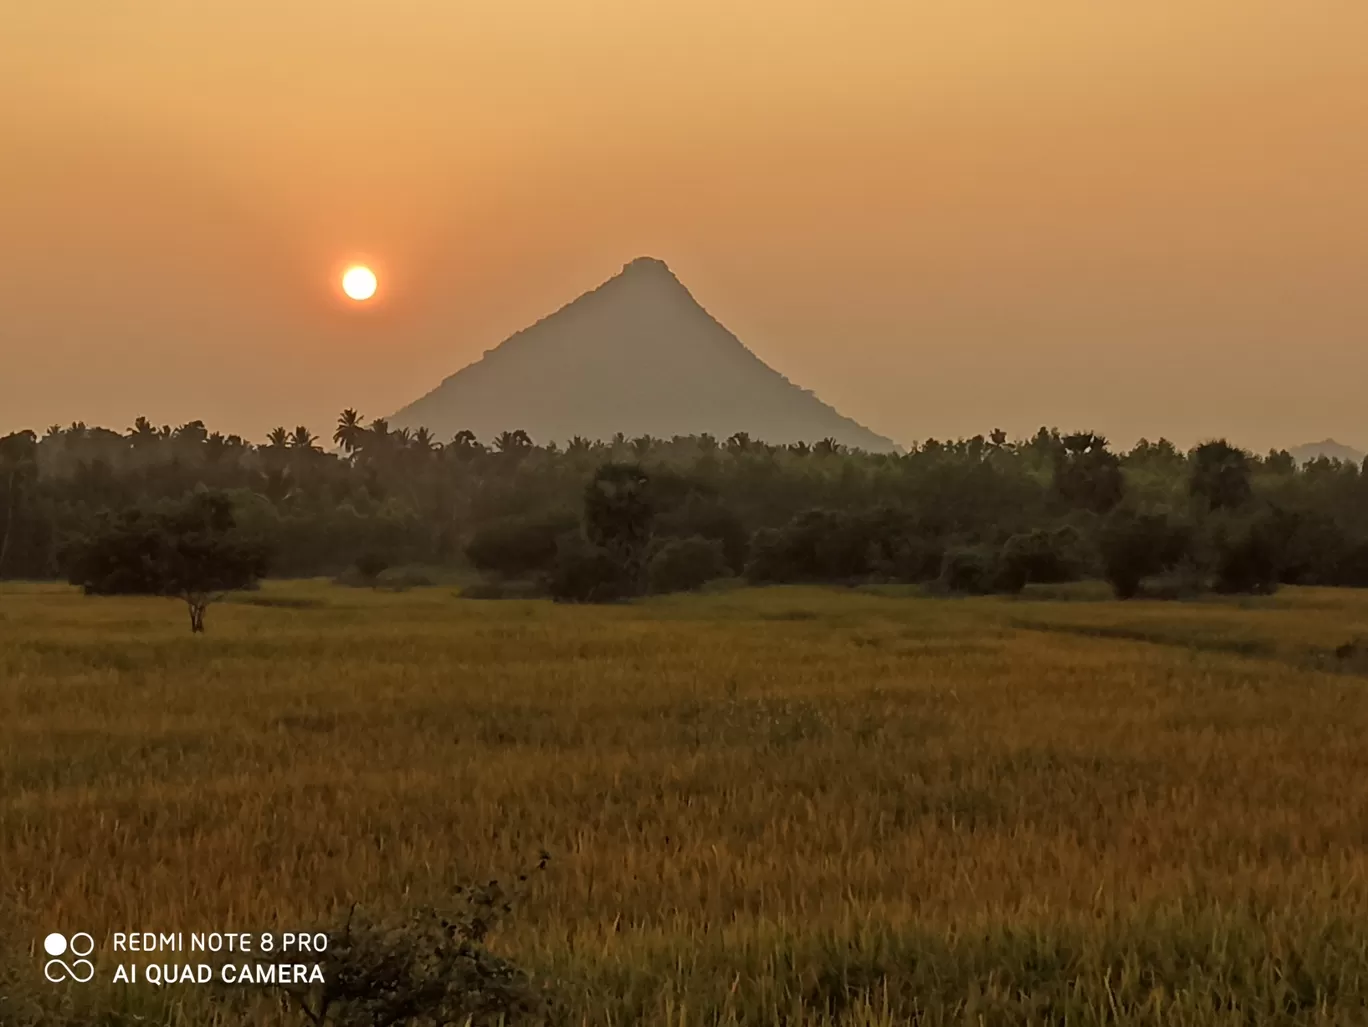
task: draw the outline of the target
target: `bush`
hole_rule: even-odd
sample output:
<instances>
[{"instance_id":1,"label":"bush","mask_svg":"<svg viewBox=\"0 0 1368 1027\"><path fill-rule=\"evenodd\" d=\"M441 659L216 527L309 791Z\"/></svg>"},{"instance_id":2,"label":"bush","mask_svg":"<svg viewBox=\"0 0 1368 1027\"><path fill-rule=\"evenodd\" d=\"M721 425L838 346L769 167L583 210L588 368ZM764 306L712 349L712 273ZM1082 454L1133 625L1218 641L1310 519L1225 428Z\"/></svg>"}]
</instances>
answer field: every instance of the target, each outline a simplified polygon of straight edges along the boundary
<instances>
[{"instance_id":1,"label":"bush","mask_svg":"<svg viewBox=\"0 0 1368 1027\"><path fill-rule=\"evenodd\" d=\"M488 933L513 909L510 896L496 880L482 886L457 888L457 901L446 908L422 907L405 917L376 921L353 905L338 928L328 932L322 985L280 985L288 1009L312 1027L407 1027L419 1024L461 1024L473 1027L545 1022L554 1016L556 997L535 985L524 970L487 948ZM544 869L550 856L543 853L537 869Z\"/></svg>"},{"instance_id":2,"label":"bush","mask_svg":"<svg viewBox=\"0 0 1368 1027\"><path fill-rule=\"evenodd\" d=\"M361 554L355 561L354 567L361 582L373 586L382 572L389 568L389 560L378 553L372 551Z\"/></svg>"},{"instance_id":3,"label":"bush","mask_svg":"<svg viewBox=\"0 0 1368 1027\"><path fill-rule=\"evenodd\" d=\"M1212 540L1214 590L1224 593L1272 594L1278 586L1285 544L1274 515L1263 514L1240 521L1217 521L1214 526Z\"/></svg>"},{"instance_id":4,"label":"bush","mask_svg":"<svg viewBox=\"0 0 1368 1027\"><path fill-rule=\"evenodd\" d=\"M684 539L695 536L719 542L722 546L727 568L734 572L741 572L745 565L748 546L748 534L739 517L716 499L693 493L679 505L659 515L655 524L658 535Z\"/></svg>"},{"instance_id":5,"label":"bush","mask_svg":"<svg viewBox=\"0 0 1368 1027\"><path fill-rule=\"evenodd\" d=\"M663 593L693 590L712 580L725 576L729 570L723 543L719 540L693 537L667 540L649 560L647 571L650 590L655 593Z\"/></svg>"},{"instance_id":6,"label":"bush","mask_svg":"<svg viewBox=\"0 0 1368 1027\"><path fill-rule=\"evenodd\" d=\"M1360 587L1368 587L1368 540L1347 546L1332 570L1330 583L1341 586Z\"/></svg>"},{"instance_id":7,"label":"bush","mask_svg":"<svg viewBox=\"0 0 1368 1027\"><path fill-rule=\"evenodd\" d=\"M1012 573L1021 575L1024 583L1056 584L1080 580L1086 561L1082 554L1082 539L1077 529L1071 526L1064 526L1053 530L1039 530L1011 536L1004 545L1001 555L1002 562L1012 568Z\"/></svg>"},{"instance_id":8,"label":"bush","mask_svg":"<svg viewBox=\"0 0 1368 1027\"><path fill-rule=\"evenodd\" d=\"M1109 515L1102 527L1099 544L1104 576L1119 599L1136 597L1145 578L1175 569L1191 552L1191 540L1188 529L1165 514L1144 514L1126 510L1118 510Z\"/></svg>"},{"instance_id":9,"label":"bush","mask_svg":"<svg viewBox=\"0 0 1368 1027\"><path fill-rule=\"evenodd\" d=\"M959 594L986 595L998 591L1002 582L998 556L992 549L982 546L953 548L944 554L938 581L939 586L946 591Z\"/></svg>"},{"instance_id":10,"label":"bush","mask_svg":"<svg viewBox=\"0 0 1368 1027\"><path fill-rule=\"evenodd\" d=\"M557 513L543 517L499 522L482 527L473 534L465 549L467 558L476 569L508 577L527 576L548 570L556 559L559 540L576 529L577 519L572 513Z\"/></svg>"},{"instance_id":11,"label":"bush","mask_svg":"<svg viewBox=\"0 0 1368 1027\"><path fill-rule=\"evenodd\" d=\"M895 508L885 507L859 512L812 510L801 514L779 529L760 529L752 539L745 576L756 583L779 583L813 581L849 582L872 578L917 582L931 579L939 572L942 554L940 547L918 535L910 514Z\"/></svg>"},{"instance_id":12,"label":"bush","mask_svg":"<svg viewBox=\"0 0 1368 1027\"><path fill-rule=\"evenodd\" d=\"M884 576L901 583L916 584L935 580L940 573L945 553L944 546L934 541L913 535L894 539L888 546L883 564Z\"/></svg>"},{"instance_id":13,"label":"bush","mask_svg":"<svg viewBox=\"0 0 1368 1027\"><path fill-rule=\"evenodd\" d=\"M562 540L551 568L546 578L546 590L556 601L569 602L604 603L617 601L635 592L631 572L608 550L571 536Z\"/></svg>"}]
</instances>

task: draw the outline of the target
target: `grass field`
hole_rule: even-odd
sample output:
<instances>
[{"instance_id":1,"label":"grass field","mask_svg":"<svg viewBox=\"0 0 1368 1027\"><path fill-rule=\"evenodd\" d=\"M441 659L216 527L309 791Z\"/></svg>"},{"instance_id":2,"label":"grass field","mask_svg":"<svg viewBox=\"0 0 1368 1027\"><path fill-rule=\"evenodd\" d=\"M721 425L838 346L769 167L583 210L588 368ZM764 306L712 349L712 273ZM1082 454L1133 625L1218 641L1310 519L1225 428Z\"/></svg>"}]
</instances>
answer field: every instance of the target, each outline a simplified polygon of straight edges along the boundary
<instances>
[{"instance_id":1,"label":"grass field","mask_svg":"<svg viewBox=\"0 0 1368 1027\"><path fill-rule=\"evenodd\" d=\"M1368 632L1368 593L1300 590L1244 602L1126 603L1059 598L956 600L811 589L735 591L600 608L460 600L444 587L388 593L293 581L210 608L207 635L191 637L182 606L163 600L89 599L61 586L0 588L0 854L9 985L74 1009L115 1008L108 1024L285 1024L266 1003L226 1005L204 988L46 985L38 942L49 929L88 930L105 946L113 930L286 930L326 923L353 901L392 911L446 895L453 881L501 878L552 855L492 945L559 993L579 1023L1264 1024L1368 1021L1368 668L1333 651Z\"/></svg>"}]
</instances>

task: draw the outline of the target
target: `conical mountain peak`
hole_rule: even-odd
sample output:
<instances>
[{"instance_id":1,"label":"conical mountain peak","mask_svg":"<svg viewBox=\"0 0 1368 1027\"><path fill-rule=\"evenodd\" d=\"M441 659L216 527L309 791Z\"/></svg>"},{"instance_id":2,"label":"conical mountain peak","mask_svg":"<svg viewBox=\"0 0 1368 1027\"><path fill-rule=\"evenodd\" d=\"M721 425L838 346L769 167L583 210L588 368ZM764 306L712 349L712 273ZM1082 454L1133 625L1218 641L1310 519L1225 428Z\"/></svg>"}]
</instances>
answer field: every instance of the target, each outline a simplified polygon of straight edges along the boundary
<instances>
[{"instance_id":1,"label":"conical mountain peak","mask_svg":"<svg viewBox=\"0 0 1368 1027\"><path fill-rule=\"evenodd\" d=\"M675 278L672 272L664 261L650 256L640 256L624 265L621 274L663 274Z\"/></svg>"},{"instance_id":2,"label":"conical mountain peak","mask_svg":"<svg viewBox=\"0 0 1368 1027\"><path fill-rule=\"evenodd\" d=\"M486 439L506 430L524 429L538 442L562 442L574 436L607 439L617 433L663 437L707 433L724 438L741 431L758 440L781 443L832 438L849 446L876 451L895 450L895 444L846 418L766 365L720 324L695 299L663 261L646 255L628 262L616 276L510 338L389 419L395 427L426 427L443 439L467 429Z\"/></svg>"}]
</instances>

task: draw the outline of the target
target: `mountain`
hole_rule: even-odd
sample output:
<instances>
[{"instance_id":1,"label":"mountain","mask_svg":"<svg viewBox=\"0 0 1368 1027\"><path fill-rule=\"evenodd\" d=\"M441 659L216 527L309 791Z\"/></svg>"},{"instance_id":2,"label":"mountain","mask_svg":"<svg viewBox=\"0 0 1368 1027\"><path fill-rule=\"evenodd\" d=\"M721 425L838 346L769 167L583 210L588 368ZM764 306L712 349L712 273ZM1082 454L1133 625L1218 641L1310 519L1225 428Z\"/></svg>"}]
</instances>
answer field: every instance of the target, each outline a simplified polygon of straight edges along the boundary
<instances>
[{"instance_id":1,"label":"mountain","mask_svg":"<svg viewBox=\"0 0 1368 1027\"><path fill-rule=\"evenodd\" d=\"M660 437L709 433L722 440L739 431L765 442L817 441L828 436L845 445L871 451L896 451L896 444L842 415L768 366L702 308L662 261L643 257L626 264L618 275L497 346L388 419L394 428L425 426L442 440L468 428L485 441L505 430L525 429L536 442L564 442L574 436L607 440L617 433Z\"/></svg>"},{"instance_id":2,"label":"mountain","mask_svg":"<svg viewBox=\"0 0 1368 1027\"><path fill-rule=\"evenodd\" d=\"M1339 460L1361 466L1365 458L1365 454L1330 439L1319 442L1300 445L1288 451L1299 465L1321 457Z\"/></svg>"}]
</instances>

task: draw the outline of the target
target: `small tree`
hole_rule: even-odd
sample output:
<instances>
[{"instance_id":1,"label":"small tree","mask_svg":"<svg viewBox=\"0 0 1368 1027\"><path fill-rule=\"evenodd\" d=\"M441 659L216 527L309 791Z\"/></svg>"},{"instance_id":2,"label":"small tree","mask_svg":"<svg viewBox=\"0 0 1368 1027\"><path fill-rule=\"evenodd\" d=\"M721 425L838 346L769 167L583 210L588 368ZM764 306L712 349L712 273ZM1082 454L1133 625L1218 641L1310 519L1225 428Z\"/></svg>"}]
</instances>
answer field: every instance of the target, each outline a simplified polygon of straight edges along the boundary
<instances>
[{"instance_id":1,"label":"small tree","mask_svg":"<svg viewBox=\"0 0 1368 1027\"><path fill-rule=\"evenodd\" d=\"M609 463L600 468L586 486L584 496L584 533L589 543L609 553L621 569L623 578L632 590L639 590L653 532L656 510L650 491L650 476L637 464Z\"/></svg>"},{"instance_id":2,"label":"small tree","mask_svg":"<svg viewBox=\"0 0 1368 1027\"><path fill-rule=\"evenodd\" d=\"M103 525L73 548L70 581L81 586L87 595L157 595L180 598L188 605L192 633L203 632L206 607L229 592L249 587L266 574L267 558L265 547L236 530L230 500L220 493L204 492L195 494L180 507L169 512L152 514L136 508Z\"/></svg>"},{"instance_id":3,"label":"small tree","mask_svg":"<svg viewBox=\"0 0 1368 1027\"><path fill-rule=\"evenodd\" d=\"M1287 548L1286 532L1276 512L1265 511L1252 517L1216 519L1212 527L1211 545L1214 559L1214 587L1217 592L1233 593L1272 594L1278 586Z\"/></svg>"},{"instance_id":4,"label":"small tree","mask_svg":"<svg viewBox=\"0 0 1368 1027\"><path fill-rule=\"evenodd\" d=\"M1116 510L1107 518L1100 535L1100 552L1105 577L1118 599L1132 598L1138 594L1143 579L1175 567L1189 553L1191 542L1188 530L1163 514L1139 514L1126 510Z\"/></svg>"},{"instance_id":5,"label":"small tree","mask_svg":"<svg viewBox=\"0 0 1368 1027\"><path fill-rule=\"evenodd\" d=\"M1124 493L1124 481L1118 457L1110 452L1106 438L1089 432L1066 435L1055 453L1053 472L1053 489L1070 508L1085 509L1102 515L1120 503Z\"/></svg>"},{"instance_id":6,"label":"small tree","mask_svg":"<svg viewBox=\"0 0 1368 1027\"><path fill-rule=\"evenodd\" d=\"M374 551L366 551L359 555L354 562L355 569L363 582L372 587L376 585L380 576L389 566L389 560L383 555Z\"/></svg>"},{"instance_id":7,"label":"small tree","mask_svg":"<svg viewBox=\"0 0 1368 1027\"><path fill-rule=\"evenodd\" d=\"M1248 454L1222 439L1201 444L1191 453L1190 495L1205 502L1209 510L1234 510L1246 504L1252 497L1251 462Z\"/></svg>"}]
</instances>

